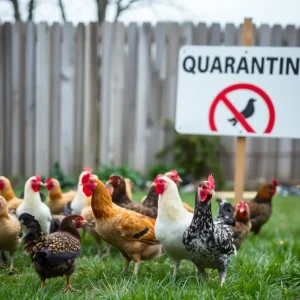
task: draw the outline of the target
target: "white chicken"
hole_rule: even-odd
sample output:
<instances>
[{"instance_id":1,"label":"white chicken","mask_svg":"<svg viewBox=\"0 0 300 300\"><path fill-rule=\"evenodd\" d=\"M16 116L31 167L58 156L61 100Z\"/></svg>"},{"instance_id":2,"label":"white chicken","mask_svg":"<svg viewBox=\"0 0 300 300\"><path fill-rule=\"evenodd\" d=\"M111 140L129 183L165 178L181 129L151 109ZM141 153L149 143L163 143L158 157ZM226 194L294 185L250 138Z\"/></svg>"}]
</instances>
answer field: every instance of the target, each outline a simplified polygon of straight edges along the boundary
<instances>
[{"instance_id":1,"label":"white chicken","mask_svg":"<svg viewBox=\"0 0 300 300\"><path fill-rule=\"evenodd\" d=\"M166 253L174 263L174 268L173 277L176 277L177 272L180 265L181 259L190 260L190 256L183 243L183 235L185 231L189 226L193 218L193 214L187 211L184 207L175 182L169 178L159 173L152 184L155 186L156 192L159 196L158 203L158 213L155 225L155 235L162 245Z\"/></svg>"},{"instance_id":2,"label":"white chicken","mask_svg":"<svg viewBox=\"0 0 300 300\"><path fill-rule=\"evenodd\" d=\"M22 202L18 207L16 211L17 218L23 213L28 213L34 216L37 221L39 222L42 229L45 234L49 234L50 228L51 218L52 220L51 212L49 208L46 204L42 202L39 191L40 186L44 186L39 176L32 176L26 181L24 191L24 198ZM23 235L25 235L29 232L26 227L22 226Z\"/></svg>"}]
</instances>

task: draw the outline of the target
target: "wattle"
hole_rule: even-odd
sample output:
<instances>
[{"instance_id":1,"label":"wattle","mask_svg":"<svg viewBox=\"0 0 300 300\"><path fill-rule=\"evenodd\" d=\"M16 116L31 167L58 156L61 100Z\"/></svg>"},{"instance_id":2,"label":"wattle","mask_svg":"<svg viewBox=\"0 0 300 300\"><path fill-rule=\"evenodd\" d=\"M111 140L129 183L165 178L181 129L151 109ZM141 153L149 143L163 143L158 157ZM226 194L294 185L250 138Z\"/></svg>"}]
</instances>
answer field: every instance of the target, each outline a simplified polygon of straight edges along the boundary
<instances>
[{"instance_id":1,"label":"wattle","mask_svg":"<svg viewBox=\"0 0 300 300\"><path fill-rule=\"evenodd\" d=\"M83 189L84 194L88 197L92 196L93 193L92 192L88 187L84 186Z\"/></svg>"}]
</instances>

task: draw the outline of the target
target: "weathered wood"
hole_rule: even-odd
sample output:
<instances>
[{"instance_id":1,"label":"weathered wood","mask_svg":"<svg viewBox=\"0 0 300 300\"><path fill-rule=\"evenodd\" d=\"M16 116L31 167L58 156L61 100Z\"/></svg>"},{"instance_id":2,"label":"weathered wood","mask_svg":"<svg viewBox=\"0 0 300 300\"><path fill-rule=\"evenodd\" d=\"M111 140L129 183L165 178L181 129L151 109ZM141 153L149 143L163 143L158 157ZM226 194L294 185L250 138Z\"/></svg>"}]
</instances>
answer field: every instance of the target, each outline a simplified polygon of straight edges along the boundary
<instances>
[{"instance_id":1,"label":"weathered wood","mask_svg":"<svg viewBox=\"0 0 300 300\"><path fill-rule=\"evenodd\" d=\"M0 24L0 136L3 137L3 141L0 144L0 174L4 174L4 161L5 163L4 148L5 148L4 137L5 132L4 131L5 121L4 117L5 113L4 108L4 54L3 47L4 49L3 32L3 26L4 25Z\"/></svg>"},{"instance_id":2,"label":"weathered wood","mask_svg":"<svg viewBox=\"0 0 300 300\"><path fill-rule=\"evenodd\" d=\"M229 46L233 46L237 44L237 37L235 25L231 23L229 23L225 25L224 34L224 45Z\"/></svg>"},{"instance_id":3,"label":"weathered wood","mask_svg":"<svg viewBox=\"0 0 300 300\"><path fill-rule=\"evenodd\" d=\"M124 114L124 118L123 122L124 130L122 141L123 146L128 152L124 151L123 156L123 161L133 168L134 162L134 149L135 127L136 96L137 74L137 57L138 35L138 27L136 23L130 23L127 29L128 53L127 58L127 62L125 72L125 87L126 85L124 104L123 110Z\"/></svg>"},{"instance_id":4,"label":"weathered wood","mask_svg":"<svg viewBox=\"0 0 300 300\"><path fill-rule=\"evenodd\" d=\"M103 26L102 55L102 68L103 70L101 78L101 89L100 118L100 143L99 147L100 151L100 165L108 165L111 163L112 157L113 138L110 133L110 87L109 89L110 81L111 67L112 55L113 24L104 21Z\"/></svg>"},{"instance_id":5,"label":"weathered wood","mask_svg":"<svg viewBox=\"0 0 300 300\"><path fill-rule=\"evenodd\" d=\"M147 130L147 104L149 103L151 90L151 81L150 72L151 68L150 61L150 56L151 50L150 46L151 40L151 25L148 23L144 23L140 28L139 33L138 56L138 71L137 94L135 126L135 147L134 151L135 155L134 166L139 172L145 173L147 165L147 139L148 135Z\"/></svg>"},{"instance_id":6,"label":"weathered wood","mask_svg":"<svg viewBox=\"0 0 300 300\"><path fill-rule=\"evenodd\" d=\"M208 41L208 29L206 24L204 23L199 23L195 30L194 41L195 41L195 45L207 45Z\"/></svg>"},{"instance_id":7,"label":"weathered wood","mask_svg":"<svg viewBox=\"0 0 300 300\"><path fill-rule=\"evenodd\" d=\"M49 90L50 86L49 77L49 30L46 23L40 23L37 27L36 58L36 80L35 84L36 96L36 116L35 133L36 131L35 140L35 165L34 169L36 173L42 176L48 175L50 168L50 151L49 147L50 139L50 103Z\"/></svg>"},{"instance_id":8,"label":"weathered wood","mask_svg":"<svg viewBox=\"0 0 300 300\"><path fill-rule=\"evenodd\" d=\"M33 22L28 22L26 25L26 34L25 57L26 57L25 64L25 94L24 92L25 100L25 111L24 115L25 123L24 127L25 135L24 149L25 151L25 168L24 175L27 177L32 176L34 173L35 147L35 79L36 57L35 39L36 35L36 30L35 26ZM32 76L28 76L29 73Z\"/></svg>"},{"instance_id":9,"label":"weathered wood","mask_svg":"<svg viewBox=\"0 0 300 300\"><path fill-rule=\"evenodd\" d=\"M194 26L192 22L184 22L181 28L182 34L181 44L188 45L193 45L194 37Z\"/></svg>"},{"instance_id":10,"label":"weathered wood","mask_svg":"<svg viewBox=\"0 0 300 300\"><path fill-rule=\"evenodd\" d=\"M12 157L12 136L11 131L13 118L12 117L12 70L11 66L12 62L12 24L8 23L5 23L3 29L3 43L4 49L3 47L4 57L4 113L5 111L4 120L4 136L3 141L5 141L4 146L5 144L4 153L5 158L4 163L4 173L7 177L12 175L11 163Z\"/></svg>"},{"instance_id":11,"label":"weathered wood","mask_svg":"<svg viewBox=\"0 0 300 300\"><path fill-rule=\"evenodd\" d=\"M74 163L75 159L74 152L75 143L74 139L75 131L74 133L75 117L75 106L74 83L75 72L74 65L74 52L75 48L74 41L74 29L72 23L68 22L63 24L62 33L61 56L60 79L60 149L60 154L59 159L62 170L68 174L74 174Z\"/></svg>"},{"instance_id":12,"label":"weathered wood","mask_svg":"<svg viewBox=\"0 0 300 300\"><path fill-rule=\"evenodd\" d=\"M222 42L222 32L220 24L216 23L213 23L210 28L209 31L208 44L210 45L217 46L221 44Z\"/></svg>"},{"instance_id":13,"label":"weathered wood","mask_svg":"<svg viewBox=\"0 0 300 300\"><path fill-rule=\"evenodd\" d=\"M82 157L83 159L83 112L84 88L84 67L85 49L84 45L85 35L85 25L81 23L77 25L75 41L76 41L75 50L76 51L75 58L75 102L76 100L75 109L75 142L74 153L75 157L74 166L74 170L75 174L79 174L82 170L83 164Z\"/></svg>"},{"instance_id":14,"label":"weathered wood","mask_svg":"<svg viewBox=\"0 0 300 300\"><path fill-rule=\"evenodd\" d=\"M57 162L60 162L60 168L61 166L65 172L64 166L60 158L60 154L61 136L62 132L61 125L61 92L61 82L62 78L61 71L61 58L62 54L61 47L61 41L63 41L63 38L60 25L59 23L54 23L50 29L50 58L51 63L49 64L50 72L50 97L51 101L50 112L50 158L50 166Z\"/></svg>"}]
</instances>

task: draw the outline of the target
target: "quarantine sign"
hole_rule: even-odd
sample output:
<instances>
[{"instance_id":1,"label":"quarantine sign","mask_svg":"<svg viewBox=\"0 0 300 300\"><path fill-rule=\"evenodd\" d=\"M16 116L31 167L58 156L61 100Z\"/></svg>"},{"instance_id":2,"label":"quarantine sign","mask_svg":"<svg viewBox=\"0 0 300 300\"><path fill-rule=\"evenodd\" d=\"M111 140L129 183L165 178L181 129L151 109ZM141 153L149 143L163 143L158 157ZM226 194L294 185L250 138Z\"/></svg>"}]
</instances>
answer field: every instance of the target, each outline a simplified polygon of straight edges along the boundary
<instances>
[{"instance_id":1,"label":"quarantine sign","mask_svg":"<svg viewBox=\"0 0 300 300\"><path fill-rule=\"evenodd\" d=\"M300 138L300 120L298 116L300 109L300 53L299 48L255 47L185 46L180 49L179 58L176 115L176 129L179 133L188 134L275 137Z\"/></svg>"}]
</instances>

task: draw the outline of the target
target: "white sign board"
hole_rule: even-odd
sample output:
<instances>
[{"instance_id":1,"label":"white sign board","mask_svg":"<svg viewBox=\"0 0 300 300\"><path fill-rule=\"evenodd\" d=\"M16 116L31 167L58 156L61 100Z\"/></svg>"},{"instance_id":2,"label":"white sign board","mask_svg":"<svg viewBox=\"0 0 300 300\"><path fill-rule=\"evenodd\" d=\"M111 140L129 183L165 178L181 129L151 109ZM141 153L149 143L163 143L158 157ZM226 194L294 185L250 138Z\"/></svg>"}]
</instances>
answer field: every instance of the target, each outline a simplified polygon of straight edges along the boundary
<instances>
[{"instance_id":1,"label":"white sign board","mask_svg":"<svg viewBox=\"0 0 300 300\"><path fill-rule=\"evenodd\" d=\"M300 48L292 47L247 47L237 46L233 47L207 46L183 46L179 53L176 116L176 130L183 134L273 137L300 138Z\"/></svg>"}]
</instances>

